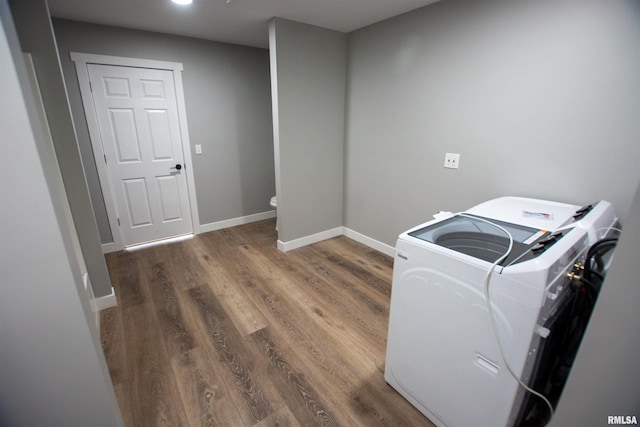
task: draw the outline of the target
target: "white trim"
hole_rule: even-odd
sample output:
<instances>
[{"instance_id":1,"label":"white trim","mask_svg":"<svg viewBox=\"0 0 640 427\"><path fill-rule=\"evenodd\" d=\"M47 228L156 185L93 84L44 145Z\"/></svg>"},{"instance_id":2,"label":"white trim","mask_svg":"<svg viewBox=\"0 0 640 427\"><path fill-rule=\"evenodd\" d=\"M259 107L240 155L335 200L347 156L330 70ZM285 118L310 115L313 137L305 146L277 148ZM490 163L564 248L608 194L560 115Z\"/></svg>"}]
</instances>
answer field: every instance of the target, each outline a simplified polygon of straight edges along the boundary
<instances>
[{"instance_id":1,"label":"white trim","mask_svg":"<svg viewBox=\"0 0 640 427\"><path fill-rule=\"evenodd\" d=\"M386 244L360 233L343 226L342 226L293 240L288 242L284 242L280 240L277 241L277 246L280 251L285 252L324 240L342 235L358 242L391 257L395 257L395 247Z\"/></svg>"},{"instance_id":2,"label":"white trim","mask_svg":"<svg viewBox=\"0 0 640 427\"><path fill-rule=\"evenodd\" d=\"M344 234L345 236L376 250L385 254L392 257L395 257L395 247L389 245L376 240L372 238L348 228L344 227Z\"/></svg>"},{"instance_id":3,"label":"white trim","mask_svg":"<svg viewBox=\"0 0 640 427\"><path fill-rule=\"evenodd\" d=\"M198 234L246 224L276 217L276 211L272 210L263 212L216 222L212 223L204 224L197 226L198 231L193 234ZM118 250L113 242L108 243L104 243L101 245L103 254L114 252Z\"/></svg>"},{"instance_id":4,"label":"white trim","mask_svg":"<svg viewBox=\"0 0 640 427\"><path fill-rule=\"evenodd\" d=\"M97 310L96 300L88 273L86 272L82 274L82 280L89 302L94 319L94 321L97 331L101 330L100 329L100 317L98 309Z\"/></svg>"},{"instance_id":5,"label":"white trim","mask_svg":"<svg viewBox=\"0 0 640 427\"><path fill-rule=\"evenodd\" d=\"M98 336L100 333L101 324L100 319L100 311L108 308L117 306L117 301L114 288L112 286L110 295L94 298L91 301L91 307L95 314L95 318L96 328L98 332Z\"/></svg>"},{"instance_id":6,"label":"white trim","mask_svg":"<svg viewBox=\"0 0 640 427\"><path fill-rule=\"evenodd\" d=\"M118 216L109 180L109 173L104 160L104 150L102 144L94 105L90 87L89 76L87 66L87 62L79 60L88 56L84 54L77 54L73 52L70 55L75 64L76 72L80 88L82 102L84 107L88 130L94 154L94 158L103 195L106 211L116 250L125 248L121 234L118 232L119 228L117 220Z\"/></svg>"},{"instance_id":7,"label":"white trim","mask_svg":"<svg viewBox=\"0 0 640 427\"><path fill-rule=\"evenodd\" d=\"M117 251L116 246L114 242L109 242L111 243L107 243L101 244L102 252L104 254L115 252Z\"/></svg>"},{"instance_id":8,"label":"white trim","mask_svg":"<svg viewBox=\"0 0 640 427\"><path fill-rule=\"evenodd\" d=\"M268 211L246 216L200 225L200 233L204 233L208 232L250 223L276 217L275 211ZM343 227L341 235L343 235L391 257L395 257L395 247L381 242L363 234L355 231L346 227ZM283 242L278 239L278 247L281 251L285 252L302 246L320 241L325 239L314 240L317 235L323 233L318 234L301 238L290 242ZM102 244L102 250L104 254L117 251L114 243ZM311 242L302 245L298 245L298 241L306 241L307 239ZM328 238L336 237L337 235L331 234Z\"/></svg>"},{"instance_id":9,"label":"white trim","mask_svg":"<svg viewBox=\"0 0 640 427\"><path fill-rule=\"evenodd\" d=\"M191 147L189 135L183 86L182 79L182 64L180 64L180 71L174 69L173 75L174 77L174 85L176 93L179 122L183 149L183 155L186 173L188 193L190 204L192 224L192 230L194 234L200 234L200 223L195 186L195 181L193 169L193 163L191 153Z\"/></svg>"},{"instance_id":10,"label":"white trim","mask_svg":"<svg viewBox=\"0 0 640 427\"><path fill-rule=\"evenodd\" d=\"M118 223L118 218L114 195L110 185L109 172L104 161L104 152L90 86L87 64L97 64L168 70L173 72L184 159L192 223L192 231L196 234L200 232L199 214L195 189L195 182L191 152L191 146L187 127L185 102L181 74L184 64L172 62L144 59L70 52L70 58L74 62L79 85L96 166L114 242L115 250L124 249L124 242Z\"/></svg>"},{"instance_id":11,"label":"white trim","mask_svg":"<svg viewBox=\"0 0 640 427\"><path fill-rule=\"evenodd\" d=\"M193 232L188 234L186 234L168 238L165 238L153 241L132 245L126 247L124 251L132 252L153 247L170 244L173 243L192 239L194 236Z\"/></svg>"},{"instance_id":12,"label":"white trim","mask_svg":"<svg viewBox=\"0 0 640 427\"><path fill-rule=\"evenodd\" d=\"M82 280L89 302L94 319L96 330L100 333L100 311L117 305L117 301L114 288L112 286L110 295L99 297L95 297L88 274L84 273L82 276Z\"/></svg>"},{"instance_id":13,"label":"white trim","mask_svg":"<svg viewBox=\"0 0 640 427\"><path fill-rule=\"evenodd\" d=\"M260 213L220 221L212 223L204 224L200 225L200 233L204 233L250 223L267 219L272 218L276 216L276 211L268 211Z\"/></svg>"},{"instance_id":14,"label":"white trim","mask_svg":"<svg viewBox=\"0 0 640 427\"><path fill-rule=\"evenodd\" d=\"M183 71L183 63L137 58L104 55L83 53L75 52L70 52L70 58L72 62L85 64L90 63L95 64L112 65L132 67L157 69L161 69L175 71Z\"/></svg>"},{"instance_id":15,"label":"white trim","mask_svg":"<svg viewBox=\"0 0 640 427\"><path fill-rule=\"evenodd\" d=\"M275 183L276 191L277 203L281 208L285 205L282 188L281 177L280 144L279 94L278 89L278 84L276 42L276 17L269 19L268 29L269 45L269 58L270 72L271 96L272 126L273 134L274 156ZM276 229L281 230L279 220L277 220Z\"/></svg>"},{"instance_id":16,"label":"white trim","mask_svg":"<svg viewBox=\"0 0 640 427\"><path fill-rule=\"evenodd\" d=\"M117 301L114 288L112 286L111 290L111 294L100 297L94 299L95 306L98 312L108 308L117 306Z\"/></svg>"},{"instance_id":17,"label":"white trim","mask_svg":"<svg viewBox=\"0 0 640 427\"><path fill-rule=\"evenodd\" d=\"M286 242L279 240L277 242L278 249L283 252L285 252L318 242L329 239L335 237L343 235L343 228L345 228L342 226L327 230L307 236L296 239Z\"/></svg>"}]
</instances>

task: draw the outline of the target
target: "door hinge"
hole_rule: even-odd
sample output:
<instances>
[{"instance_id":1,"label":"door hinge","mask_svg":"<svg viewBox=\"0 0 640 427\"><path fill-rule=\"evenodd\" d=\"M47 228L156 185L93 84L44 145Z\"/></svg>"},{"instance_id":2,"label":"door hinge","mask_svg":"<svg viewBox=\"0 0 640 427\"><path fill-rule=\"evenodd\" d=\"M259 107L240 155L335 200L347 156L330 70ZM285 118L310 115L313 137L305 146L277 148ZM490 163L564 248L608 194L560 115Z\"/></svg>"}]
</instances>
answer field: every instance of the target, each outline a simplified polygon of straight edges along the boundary
<instances>
[{"instance_id":1,"label":"door hinge","mask_svg":"<svg viewBox=\"0 0 640 427\"><path fill-rule=\"evenodd\" d=\"M90 92L93 92L92 83L90 80L89 83Z\"/></svg>"},{"instance_id":2,"label":"door hinge","mask_svg":"<svg viewBox=\"0 0 640 427\"><path fill-rule=\"evenodd\" d=\"M107 164L107 159L106 154L103 155L104 157L105 164Z\"/></svg>"},{"instance_id":3,"label":"door hinge","mask_svg":"<svg viewBox=\"0 0 640 427\"><path fill-rule=\"evenodd\" d=\"M118 226L121 226L120 220L121 219L117 218Z\"/></svg>"}]
</instances>

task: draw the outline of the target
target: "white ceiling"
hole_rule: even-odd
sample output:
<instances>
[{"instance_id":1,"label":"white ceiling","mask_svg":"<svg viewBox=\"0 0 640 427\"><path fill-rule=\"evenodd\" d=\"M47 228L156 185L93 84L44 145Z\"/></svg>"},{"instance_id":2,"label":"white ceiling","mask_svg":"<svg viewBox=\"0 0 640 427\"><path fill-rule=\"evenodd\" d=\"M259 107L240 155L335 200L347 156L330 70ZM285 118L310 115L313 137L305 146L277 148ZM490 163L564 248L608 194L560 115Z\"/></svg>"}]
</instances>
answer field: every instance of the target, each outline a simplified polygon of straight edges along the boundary
<instances>
[{"instance_id":1,"label":"white ceiling","mask_svg":"<svg viewBox=\"0 0 640 427\"><path fill-rule=\"evenodd\" d=\"M193 0L193 4L186 6L175 5L169 0L47 0L51 14L55 17L87 22L181 35L244 45L268 48L268 20L274 16L344 32L349 32L435 2L440 0Z\"/></svg>"}]
</instances>

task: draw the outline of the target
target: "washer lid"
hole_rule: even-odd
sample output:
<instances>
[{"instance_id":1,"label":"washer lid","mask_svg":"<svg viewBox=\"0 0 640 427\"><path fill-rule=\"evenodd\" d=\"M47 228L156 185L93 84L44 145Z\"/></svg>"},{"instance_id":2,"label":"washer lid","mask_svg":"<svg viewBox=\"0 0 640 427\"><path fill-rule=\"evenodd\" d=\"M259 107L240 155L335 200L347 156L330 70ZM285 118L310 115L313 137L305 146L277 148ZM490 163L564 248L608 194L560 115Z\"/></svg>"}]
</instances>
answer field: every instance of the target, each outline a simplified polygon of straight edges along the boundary
<instances>
[{"instance_id":1,"label":"washer lid","mask_svg":"<svg viewBox=\"0 0 640 427\"><path fill-rule=\"evenodd\" d=\"M510 234L513 240L513 247L508 257L499 264L505 266L537 256L540 252L531 250L537 243L551 234L545 230L464 214L459 214L452 217L424 227L409 233L409 236L428 242L489 262L494 262L508 251L509 243L509 238L505 230Z\"/></svg>"},{"instance_id":2,"label":"washer lid","mask_svg":"<svg viewBox=\"0 0 640 427\"><path fill-rule=\"evenodd\" d=\"M471 214L487 218L491 218L535 228L549 230L556 230L563 226L573 222L573 217L580 206L550 201L518 197L500 197L480 204L466 211Z\"/></svg>"}]
</instances>

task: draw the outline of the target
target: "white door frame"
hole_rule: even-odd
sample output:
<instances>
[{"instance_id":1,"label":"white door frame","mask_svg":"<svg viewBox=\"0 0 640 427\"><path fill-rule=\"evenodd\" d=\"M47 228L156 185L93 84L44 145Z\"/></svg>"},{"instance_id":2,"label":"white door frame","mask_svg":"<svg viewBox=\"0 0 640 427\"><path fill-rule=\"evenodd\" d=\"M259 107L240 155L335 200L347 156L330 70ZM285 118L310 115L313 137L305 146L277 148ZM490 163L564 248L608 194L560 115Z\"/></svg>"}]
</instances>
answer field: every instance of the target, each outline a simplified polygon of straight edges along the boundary
<instances>
[{"instance_id":1,"label":"white door frame","mask_svg":"<svg viewBox=\"0 0 640 427\"><path fill-rule=\"evenodd\" d=\"M181 73L183 69L183 64L179 63L145 59L70 52L70 58L74 62L78 79L95 161L105 204L115 246L117 250L124 249L124 240L118 222L118 218L113 191L110 186L109 173L105 160L105 156L92 95L87 64L111 65L164 70L172 71L176 93L178 114L187 182L190 208L194 234L200 234L200 225L195 188L195 183L188 130Z\"/></svg>"}]
</instances>

